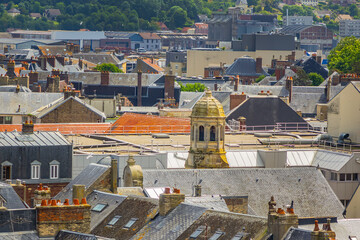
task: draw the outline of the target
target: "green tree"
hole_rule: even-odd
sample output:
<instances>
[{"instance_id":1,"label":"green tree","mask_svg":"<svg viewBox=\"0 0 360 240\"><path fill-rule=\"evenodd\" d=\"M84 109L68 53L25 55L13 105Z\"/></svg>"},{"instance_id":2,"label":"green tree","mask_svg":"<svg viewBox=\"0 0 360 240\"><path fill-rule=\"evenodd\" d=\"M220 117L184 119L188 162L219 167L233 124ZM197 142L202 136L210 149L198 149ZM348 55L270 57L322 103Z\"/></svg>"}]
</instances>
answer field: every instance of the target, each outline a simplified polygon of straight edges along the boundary
<instances>
[{"instance_id":1,"label":"green tree","mask_svg":"<svg viewBox=\"0 0 360 240\"><path fill-rule=\"evenodd\" d=\"M199 83L195 83L191 84L192 83L186 83L188 84L184 85L180 82L178 82L181 88L181 91L192 92L204 92L206 88L204 84Z\"/></svg>"},{"instance_id":2,"label":"green tree","mask_svg":"<svg viewBox=\"0 0 360 240\"><path fill-rule=\"evenodd\" d=\"M120 69L114 64L110 63L103 63L101 64L96 66L94 69L101 72L106 71L111 72L122 73L124 72Z\"/></svg>"},{"instance_id":3,"label":"green tree","mask_svg":"<svg viewBox=\"0 0 360 240\"><path fill-rule=\"evenodd\" d=\"M257 83L264 79L265 77L265 75L261 75L254 81Z\"/></svg>"},{"instance_id":4,"label":"green tree","mask_svg":"<svg viewBox=\"0 0 360 240\"><path fill-rule=\"evenodd\" d=\"M358 7L354 4L351 4L349 7L349 12L352 17L357 17L359 15L359 11Z\"/></svg>"},{"instance_id":5,"label":"green tree","mask_svg":"<svg viewBox=\"0 0 360 240\"><path fill-rule=\"evenodd\" d=\"M299 68L298 68L296 72L297 76L293 78L293 85L296 86L311 86L312 82L309 78L309 77L303 69Z\"/></svg>"},{"instance_id":6,"label":"green tree","mask_svg":"<svg viewBox=\"0 0 360 240\"><path fill-rule=\"evenodd\" d=\"M360 40L353 36L347 37L342 39L338 44L330 53L328 57L328 67L331 72L336 71L342 73L360 73L360 69L356 66L359 64L360 56Z\"/></svg>"},{"instance_id":7,"label":"green tree","mask_svg":"<svg viewBox=\"0 0 360 240\"><path fill-rule=\"evenodd\" d=\"M185 24L187 20L187 13L181 7L177 6L173 6L168 12L169 19L168 24L167 26L172 29L179 28L183 27Z\"/></svg>"},{"instance_id":8,"label":"green tree","mask_svg":"<svg viewBox=\"0 0 360 240\"><path fill-rule=\"evenodd\" d=\"M312 81L312 85L315 86L319 86L324 80L324 79L320 74L316 73L309 73L308 76L311 81Z\"/></svg>"}]
</instances>

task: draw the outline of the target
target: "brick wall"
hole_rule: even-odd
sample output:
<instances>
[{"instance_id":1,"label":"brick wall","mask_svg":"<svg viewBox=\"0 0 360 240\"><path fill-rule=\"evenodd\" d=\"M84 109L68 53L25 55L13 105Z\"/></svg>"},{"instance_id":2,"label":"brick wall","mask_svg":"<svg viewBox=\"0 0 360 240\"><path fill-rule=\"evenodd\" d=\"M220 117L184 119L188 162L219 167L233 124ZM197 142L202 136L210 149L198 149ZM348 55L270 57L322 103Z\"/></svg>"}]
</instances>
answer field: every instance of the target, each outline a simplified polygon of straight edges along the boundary
<instances>
[{"instance_id":1,"label":"brick wall","mask_svg":"<svg viewBox=\"0 0 360 240\"><path fill-rule=\"evenodd\" d=\"M237 196L231 197L225 196L224 199L230 212L245 214L249 213L248 212L248 197L246 196Z\"/></svg>"},{"instance_id":2,"label":"brick wall","mask_svg":"<svg viewBox=\"0 0 360 240\"><path fill-rule=\"evenodd\" d=\"M71 99L66 102L54 110L49 113L41 119L42 124L43 123L65 123L96 122L102 122L102 117L98 115L82 104L73 99Z\"/></svg>"}]
</instances>

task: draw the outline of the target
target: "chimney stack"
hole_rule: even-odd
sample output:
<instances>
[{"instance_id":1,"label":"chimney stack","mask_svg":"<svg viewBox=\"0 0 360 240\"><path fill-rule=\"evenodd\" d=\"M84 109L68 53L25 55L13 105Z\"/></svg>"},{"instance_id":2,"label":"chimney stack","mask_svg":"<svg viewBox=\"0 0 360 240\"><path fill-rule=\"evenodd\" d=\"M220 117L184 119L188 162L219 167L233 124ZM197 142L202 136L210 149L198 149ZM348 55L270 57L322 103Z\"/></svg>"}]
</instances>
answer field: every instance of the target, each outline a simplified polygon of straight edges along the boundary
<instances>
[{"instance_id":1,"label":"chimney stack","mask_svg":"<svg viewBox=\"0 0 360 240\"><path fill-rule=\"evenodd\" d=\"M256 58L256 73L262 73L263 72L262 65L262 58Z\"/></svg>"},{"instance_id":2,"label":"chimney stack","mask_svg":"<svg viewBox=\"0 0 360 240\"><path fill-rule=\"evenodd\" d=\"M23 122L22 129L22 133L25 134L32 134L34 131L34 125L32 121L28 122L27 120L24 124Z\"/></svg>"},{"instance_id":3,"label":"chimney stack","mask_svg":"<svg viewBox=\"0 0 360 240\"><path fill-rule=\"evenodd\" d=\"M109 83L110 73L107 71L103 71L105 72L101 72L101 84L102 86L106 86L110 84Z\"/></svg>"},{"instance_id":4,"label":"chimney stack","mask_svg":"<svg viewBox=\"0 0 360 240\"><path fill-rule=\"evenodd\" d=\"M73 187L73 194L72 198L75 199L80 199L85 198L85 185L78 184L74 184Z\"/></svg>"},{"instance_id":5,"label":"chimney stack","mask_svg":"<svg viewBox=\"0 0 360 240\"><path fill-rule=\"evenodd\" d=\"M9 60L8 64L7 65L7 71L6 75L10 78L14 78L16 77L15 68L15 61L13 60Z\"/></svg>"},{"instance_id":6,"label":"chimney stack","mask_svg":"<svg viewBox=\"0 0 360 240\"><path fill-rule=\"evenodd\" d=\"M118 161L115 159L111 159L111 191L115 194L117 194L117 190L118 184L117 182L118 178Z\"/></svg>"},{"instance_id":7,"label":"chimney stack","mask_svg":"<svg viewBox=\"0 0 360 240\"><path fill-rule=\"evenodd\" d=\"M142 73L140 69L138 72L138 76L137 91L137 106L142 106Z\"/></svg>"},{"instance_id":8,"label":"chimney stack","mask_svg":"<svg viewBox=\"0 0 360 240\"><path fill-rule=\"evenodd\" d=\"M47 70L46 65L47 67L46 61L47 63L47 56L45 55L43 55L39 57L39 64L41 69L45 71Z\"/></svg>"},{"instance_id":9,"label":"chimney stack","mask_svg":"<svg viewBox=\"0 0 360 240\"><path fill-rule=\"evenodd\" d=\"M329 77L326 87L326 99L328 103L331 97L331 89L332 81L331 77Z\"/></svg>"},{"instance_id":10,"label":"chimney stack","mask_svg":"<svg viewBox=\"0 0 360 240\"><path fill-rule=\"evenodd\" d=\"M315 225L314 229L311 233L311 240L317 240L332 239L336 239L336 235L334 231L331 228L331 220L329 217L327 220L327 223L323 224L323 229L322 227L321 231L318 225L318 220L315 220Z\"/></svg>"},{"instance_id":11,"label":"chimney stack","mask_svg":"<svg viewBox=\"0 0 360 240\"><path fill-rule=\"evenodd\" d=\"M293 82L293 78L291 77L287 77L285 87L287 89L289 93L289 103L291 103L292 98Z\"/></svg>"},{"instance_id":12,"label":"chimney stack","mask_svg":"<svg viewBox=\"0 0 360 240\"><path fill-rule=\"evenodd\" d=\"M65 65L65 57L63 56L57 55L56 58L59 63L63 66Z\"/></svg>"},{"instance_id":13,"label":"chimney stack","mask_svg":"<svg viewBox=\"0 0 360 240\"><path fill-rule=\"evenodd\" d=\"M69 75L67 71L63 72L61 72L59 76L60 76L60 80L62 81L66 81L65 82L68 86L70 82L69 81Z\"/></svg>"},{"instance_id":14,"label":"chimney stack","mask_svg":"<svg viewBox=\"0 0 360 240\"><path fill-rule=\"evenodd\" d=\"M48 186L43 186L42 183L40 183L37 188L34 192L34 196L32 204L34 207L41 204L42 200L46 200L47 201L51 199L51 193L50 188L46 187Z\"/></svg>"},{"instance_id":15,"label":"chimney stack","mask_svg":"<svg viewBox=\"0 0 360 240\"><path fill-rule=\"evenodd\" d=\"M168 188L165 188L165 192L160 195L159 204L159 212L160 216L165 216L171 211L175 208L185 200L185 194L180 193L180 190L175 188L174 187L173 193L170 192L170 188L166 187Z\"/></svg>"},{"instance_id":16,"label":"chimney stack","mask_svg":"<svg viewBox=\"0 0 360 240\"><path fill-rule=\"evenodd\" d=\"M239 80L239 76L236 76L234 79L234 91L237 92L238 90Z\"/></svg>"},{"instance_id":17,"label":"chimney stack","mask_svg":"<svg viewBox=\"0 0 360 240\"><path fill-rule=\"evenodd\" d=\"M216 82L214 85L214 91L218 91L218 86Z\"/></svg>"},{"instance_id":18,"label":"chimney stack","mask_svg":"<svg viewBox=\"0 0 360 240\"><path fill-rule=\"evenodd\" d=\"M201 197L201 189L202 191L201 185L195 185L194 188L195 192L194 190L195 194L195 197Z\"/></svg>"},{"instance_id":19,"label":"chimney stack","mask_svg":"<svg viewBox=\"0 0 360 240\"><path fill-rule=\"evenodd\" d=\"M175 76L171 75L165 75L164 93L164 98L174 98L174 90L175 80Z\"/></svg>"},{"instance_id":20,"label":"chimney stack","mask_svg":"<svg viewBox=\"0 0 360 240\"><path fill-rule=\"evenodd\" d=\"M53 56L49 56L47 59L49 64L50 64L51 67L55 68L55 57Z\"/></svg>"},{"instance_id":21,"label":"chimney stack","mask_svg":"<svg viewBox=\"0 0 360 240\"><path fill-rule=\"evenodd\" d=\"M234 109L236 107L246 100L247 98L247 97L244 93L243 91L242 94L236 94L238 93L232 94L230 96L230 110Z\"/></svg>"}]
</instances>

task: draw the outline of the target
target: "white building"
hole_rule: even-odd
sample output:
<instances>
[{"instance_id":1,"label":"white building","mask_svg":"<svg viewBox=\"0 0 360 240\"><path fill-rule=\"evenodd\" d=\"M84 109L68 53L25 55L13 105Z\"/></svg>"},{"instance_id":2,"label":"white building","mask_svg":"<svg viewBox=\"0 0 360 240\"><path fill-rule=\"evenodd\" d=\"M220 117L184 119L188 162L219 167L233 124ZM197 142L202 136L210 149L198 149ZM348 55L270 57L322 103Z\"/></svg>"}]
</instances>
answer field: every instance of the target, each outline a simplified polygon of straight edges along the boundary
<instances>
[{"instance_id":1,"label":"white building","mask_svg":"<svg viewBox=\"0 0 360 240\"><path fill-rule=\"evenodd\" d=\"M303 5L310 6L317 6L318 4L318 0L301 0L301 4Z\"/></svg>"},{"instance_id":2,"label":"white building","mask_svg":"<svg viewBox=\"0 0 360 240\"><path fill-rule=\"evenodd\" d=\"M313 17L311 16L284 16L283 19L283 24L284 26L295 25L312 25L313 21Z\"/></svg>"},{"instance_id":3,"label":"white building","mask_svg":"<svg viewBox=\"0 0 360 240\"><path fill-rule=\"evenodd\" d=\"M360 20L341 20L339 24L339 33L341 37L351 36L360 37Z\"/></svg>"}]
</instances>

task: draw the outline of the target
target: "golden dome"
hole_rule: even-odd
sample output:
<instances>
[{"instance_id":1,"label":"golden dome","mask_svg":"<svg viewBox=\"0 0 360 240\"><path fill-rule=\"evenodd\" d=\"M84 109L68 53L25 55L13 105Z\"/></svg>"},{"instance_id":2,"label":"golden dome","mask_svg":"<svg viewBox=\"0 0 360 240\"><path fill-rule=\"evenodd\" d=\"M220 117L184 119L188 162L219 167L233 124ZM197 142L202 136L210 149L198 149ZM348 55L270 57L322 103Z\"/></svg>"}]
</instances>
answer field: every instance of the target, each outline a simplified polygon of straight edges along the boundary
<instances>
[{"instance_id":1,"label":"golden dome","mask_svg":"<svg viewBox=\"0 0 360 240\"><path fill-rule=\"evenodd\" d=\"M220 117L225 118L225 114L223 108L221 104L217 99L213 97L211 92L210 90L206 90L205 92L205 96L204 96L197 102L193 108L192 112L191 117Z\"/></svg>"}]
</instances>

